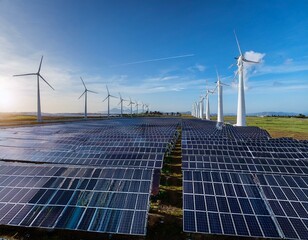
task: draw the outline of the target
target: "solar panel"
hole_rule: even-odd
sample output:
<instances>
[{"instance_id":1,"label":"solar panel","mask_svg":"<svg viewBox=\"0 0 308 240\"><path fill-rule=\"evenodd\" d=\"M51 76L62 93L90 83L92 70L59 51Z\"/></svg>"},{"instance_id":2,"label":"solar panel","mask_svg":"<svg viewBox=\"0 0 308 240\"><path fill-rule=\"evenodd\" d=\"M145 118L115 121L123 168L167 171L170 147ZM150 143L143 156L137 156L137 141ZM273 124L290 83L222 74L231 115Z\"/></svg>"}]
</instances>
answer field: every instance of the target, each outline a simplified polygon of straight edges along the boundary
<instances>
[{"instance_id":1,"label":"solar panel","mask_svg":"<svg viewBox=\"0 0 308 240\"><path fill-rule=\"evenodd\" d=\"M91 168L47 166L41 166L25 165L11 165L1 165L0 174L0 224L15 226L35 227L57 229L65 229L100 232L140 235L146 235L146 219L149 203L153 170L142 169L108 168Z\"/></svg>"},{"instance_id":2,"label":"solar panel","mask_svg":"<svg viewBox=\"0 0 308 240\"><path fill-rule=\"evenodd\" d=\"M157 194L159 185L160 171L164 157L173 147L179 135L177 128L179 124L179 119L121 119L101 121L90 121L4 129L0 133L0 159L5 160L0 165L0 224L4 225L56 229L64 229L104 233L136 235L145 235L148 215L150 193ZM16 161L24 164L11 163Z\"/></svg>"},{"instance_id":3,"label":"solar panel","mask_svg":"<svg viewBox=\"0 0 308 240\"><path fill-rule=\"evenodd\" d=\"M178 135L177 128L180 120L172 119L127 119L119 120L105 121L77 122L44 126L38 126L4 129L0 134L0 159L9 161L14 160L32 162L83 165L102 166L154 168L161 169L164 156L173 146Z\"/></svg>"},{"instance_id":4,"label":"solar panel","mask_svg":"<svg viewBox=\"0 0 308 240\"><path fill-rule=\"evenodd\" d=\"M228 125L217 128L212 122L197 120L183 120L182 139L183 201L183 227L185 232L224 235L275 238L306 239L308 235L308 180L306 176L308 172L307 165L307 148L302 142L292 139L271 139L267 132L257 128L245 127L235 127Z\"/></svg>"}]
</instances>

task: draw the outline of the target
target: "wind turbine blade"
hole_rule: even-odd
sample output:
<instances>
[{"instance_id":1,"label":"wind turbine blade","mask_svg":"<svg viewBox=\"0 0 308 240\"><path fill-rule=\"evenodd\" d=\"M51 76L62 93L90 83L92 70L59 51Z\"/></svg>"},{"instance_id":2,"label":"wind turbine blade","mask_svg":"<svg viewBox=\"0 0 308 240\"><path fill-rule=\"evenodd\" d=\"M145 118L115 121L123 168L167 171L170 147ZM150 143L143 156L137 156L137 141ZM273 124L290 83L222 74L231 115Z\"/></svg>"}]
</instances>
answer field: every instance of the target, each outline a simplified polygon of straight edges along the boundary
<instances>
[{"instance_id":1,"label":"wind turbine blade","mask_svg":"<svg viewBox=\"0 0 308 240\"><path fill-rule=\"evenodd\" d=\"M227 84L221 82L220 84L225 86L229 86L231 85Z\"/></svg>"},{"instance_id":2,"label":"wind turbine blade","mask_svg":"<svg viewBox=\"0 0 308 240\"><path fill-rule=\"evenodd\" d=\"M42 77L39 73L39 77L43 78L41 79L44 80L47 85L54 90L56 90Z\"/></svg>"},{"instance_id":3,"label":"wind turbine blade","mask_svg":"<svg viewBox=\"0 0 308 240\"><path fill-rule=\"evenodd\" d=\"M119 94L121 100L122 102L122 97L120 93Z\"/></svg>"},{"instance_id":4,"label":"wind turbine blade","mask_svg":"<svg viewBox=\"0 0 308 240\"><path fill-rule=\"evenodd\" d=\"M108 95L110 95L109 90L107 84L106 87Z\"/></svg>"},{"instance_id":5,"label":"wind turbine blade","mask_svg":"<svg viewBox=\"0 0 308 240\"><path fill-rule=\"evenodd\" d=\"M242 55L242 53L238 39L236 33L234 29L234 32L237 44L239 51L240 55Z\"/></svg>"},{"instance_id":6,"label":"wind turbine blade","mask_svg":"<svg viewBox=\"0 0 308 240\"><path fill-rule=\"evenodd\" d=\"M233 83L238 74L238 69L235 73L235 74L234 76L232 81Z\"/></svg>"},{"instance_id":7,"label":"wind turbine blade","mask_svg":"<svg viewBox=\"0 0 308 240\"><path fill-rule=\"evenodd\" d=\"M219 76L218 71L216 66L215 66L217 77L218 82L219 80Z\"/></svg>"},{"instance_id":8,"label":"wind turbine blade","mask_svg":"<svg viewBox=\"0 0 308 240\"><path fill-rule=\"evenodd\" d=\"M115 98L119 98L118 97L111 95L108 96Z\"/></svg>"},{"instance_id":9,"label":"wind turbine blade","mask_svg":"<svg viewBox=\"0 0 308 240\"><path fill-rule=\"evenodd\" d=\"M79 99L86 93L86 89L82 94L78 99Z\"/></svg>"},{"instance_id":10,"label":"wind turbine blade","mask_svg":"<svg viewBox=\"0 0 308 240\"><path fill-rule=\"evenodd\" d=\"M233 63L227 68L230 69L236 64Z\"/></svg>"},{"instance_id":11,"label":"wind turbine blade","mask_svg":"<svg viewBox=\"0 0 308 240\"><path fill-rule=\"evenodd\" d=\"M243 59L244 62L252 63L256 63L257 64L261 62L259 62L248 60L244 58Z\"/></svg>"},{"instance_id":12,"label":"wind turbine blade","mask_svg":"<svg viewBox=\"0 0 308 240\"><path fill-rule=\"evenodd\" d=\"M43 55L41 58L41 59L38 71L39 74L40 72L43 59Z\"/></svg>"},{"instance_id":13,"label":"wind turbine blade","mask_svg":"<svg viewBox=\"0 0 308 240\"><path fill-rule=\"evenodd\" d=\"M106 98L107 100L109 96L107 96L102 102L106 101Z\"/></svg>"},{"instance_id":14,"label":"wind turbine blade","mask_svg":"<svg viewBox=\"0 0 308 240\"><path fill-rule=\"evenodd\" d=\"M93 93L98 94L98 92L93 91L86 89L87 91Z\"/></svg>"},{"instance_id":15,"label":"wind turbine blade","mask_svg":"<svg viewBox=\"0 0 308 240\"><path fill-rule=\"evenodd\" d=\"M30 74L25 74L13 75L13 77L23 76L36 75L38 74L36 73L28 73Z\"/></svg>"},{"instance_id":16,"label":"wind turbine blade","mask_svg":"<svg viewBox=\"0 0 308 240\"><path fill-rule=\"evenodd\" d=\"M80 78L83 84L85 89L87 89L85 84L81 76Z\"/></svg>"}]
</instances>

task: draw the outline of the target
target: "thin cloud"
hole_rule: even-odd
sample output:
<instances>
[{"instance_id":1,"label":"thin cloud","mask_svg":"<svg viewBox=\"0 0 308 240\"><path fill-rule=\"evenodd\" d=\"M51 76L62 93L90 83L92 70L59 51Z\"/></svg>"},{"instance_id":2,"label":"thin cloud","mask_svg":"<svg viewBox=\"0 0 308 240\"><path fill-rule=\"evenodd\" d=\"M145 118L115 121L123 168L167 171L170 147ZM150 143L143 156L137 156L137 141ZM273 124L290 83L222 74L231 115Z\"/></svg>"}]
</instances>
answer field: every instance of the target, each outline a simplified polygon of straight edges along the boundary
<instances>
[{"instance_id":1,"label":"thin cloud","mask_svg":"<svg viewBox=\"0 0 308 240\"><path fill-rule=\"evenodd\" d=\"M201 64L197 63L195 65L188 68L188 70L192 72L197 72L195 71L199 72L203 72L205 71L207 67Z\"/></svg>"},{"instance_id":2,"label":"thin cloud","mask_svg":"<svg viewBox=\"0 0 308 240\"><path fill-rule=\"evenodd\" d=\"M184 54L186 55L181 55L168 57L152 59L139 61L124 63L119 64L111 66L109 67L114 67L123 66L139 64L151 62L161 61L175 59L191 57L195 56L195 54Z\"/></svg>"}]
</instances>

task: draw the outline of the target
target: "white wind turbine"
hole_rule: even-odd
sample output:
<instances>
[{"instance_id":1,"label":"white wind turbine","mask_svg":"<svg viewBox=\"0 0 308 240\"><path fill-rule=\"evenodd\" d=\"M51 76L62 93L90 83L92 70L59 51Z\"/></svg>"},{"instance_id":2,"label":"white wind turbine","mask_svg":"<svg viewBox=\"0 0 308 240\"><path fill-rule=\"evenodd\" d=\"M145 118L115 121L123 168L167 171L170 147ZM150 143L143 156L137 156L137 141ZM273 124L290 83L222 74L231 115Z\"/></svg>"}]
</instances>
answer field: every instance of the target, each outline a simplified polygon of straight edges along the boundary
<instances>
[{"instance_id":1,"label":"white wind turbine","mask_svg":"<svg viewBox=\"0 0 308 240\"><path fill-rule=\"evenodd\" d=\"M123 99L120 93L119 94L120 98L120 102L119 103L121 106L121 117L123 117L123 102L128 100Z\"/></svg>"},{"instance_id":2,"label":"white wind turbine","mask_svg":"<svg viewBox=\"0 0 308 240\"><path fill-rule=\"evenodd\" d=\"M138 114L138 106L142 105L138 103L138 101L135 102L137 112L135 113Z\"/></svg>"},{"instance_id":3,"label":"white wind turbine","mask_svg":"<svg viewBox=\"0 0 308 240\"><path fill-rule=\"evenodd\" d=\"M237 62L238 70L236 71L235 78L238 73L239 78L238 89L238 97L237 116L237 121L236 125L239 126L246 126L246 117L245 98L244 82L243 73L243 64L244 62L249 63L260 63L246 59L245 58L241 50L239 42L236 34L234 30L235 37L240 55L234 59L237 59Z\"/></svg>"},{"instance_id":4,"label":"white wind turbine","mask_svg":"<svg viewBox=\"0 0 308 240\"><path fill-rule=\"evenodd\" d=\"M199 118L199 110L198 112L199 107L199 103L197 102L195 102L196 108L195 106L196 111L195 109L196 113L196 117Z\"/></svg>"},{"instance_id":5,"label":"white wind turbine","mask_svg":"<svg viewBox=\"0 0 308 240\"><path fill-rule=\"evenodd\" d=\"M87 89L87 88L81 76L80 78L83 84L85 89L81 96L77 99L80 99L84 94L85 96L85 107L84 118L87 119L87 92L89 92L97 94L97 92L92 91Z\"/></svg>"},{"instance_id":6,"label":"white wind turbine","mask_svg":"<svg viewBox=\"0 0 308 240\"><path fill-rule=\"evenodd\" d=\"M215 92L213 91L212 91L208 89L207 88L205 97L206 101L206 120L210 120L210 109L209 98L209 94L213 94Z\"/></svg>"},{"instance_id":7,"label":"white wind turbine","mask_svg":"<svg viewBox=\"0 0 308 240\"><path fill-rule=\"evenodd\" d=\"M218 93L218 105L217 118L217 122L224 122L223 117L223 85L228 86L230 86L229 85L222 83L219 76L217 68L216 69L217 78L216 87L214 91L217 89Z\"/></svg>"},{"instance_id":8,"label":"white wind turbine","mask_svg":"<svg viewBox=\"0 0 308 240\"><path fill-rule=\"evenodd\" d=\"M144 113L145 112L145 108L146 104L142 103L142 112Z\"/></svg>"},{"instance_id":9,"label":"white wind turbine","mask_svg":"<svg viewBox=\"0 0 308 240\"><path fill-rule=\"evenodd\" d=\"M146 110L149 114L149 104L145 104Z\"/></svg>"},{"instance_id":10,"label":"white wind turbine","mask_svg":"<svg viewBox=\"0 0 308 240\"><path fill-rule=\"evenodd\" d=\"M42 55L39 67L37 73L31 73L25 74L13 75L13 77L24 76L28 76L33 75L37 76L37 122L42 122L41 110L40 93L40 78L51 88L54 90L54 88L44 79L40 73L42 63L43 59L43 57Z\"/></svg>"},{"instance_id":11,"label":"white wind turbine","mask_svg":"<svg viewBox=\"0 0 308 240\"><path fill-rule=\"evenodd\" d=\"M204 109L204 98L205 100L204 96L201 95L200 98L200 117L203 121Z\"/></svg>"},{"instance_id":12,"label":"white wind turbine","mask_svg":"<svg viewBox=\"0 0 308 240\"><path fill-rule=\"evenodd\" d=\"M131 118L132 116L132 111L133 113L132 109L132 105L136 104L131 100L131 97L128 105L129 107L130 105L130 111L131 109L130 113L131 111Z\"/></svg>"},{"instance_id":13,"label":"white wind turbine","mask_svg":"<svg viewBox=\"0 0 308 240\"><path fill-rule=\"evenodd\" d=\"M107 85L106 84L107 93L108 93L107 97L103 100L103 102L108 99L108 119L110 116L110 97L116 98L118 98L110 94L109 90Z\"/></svg>"}]
</instances>

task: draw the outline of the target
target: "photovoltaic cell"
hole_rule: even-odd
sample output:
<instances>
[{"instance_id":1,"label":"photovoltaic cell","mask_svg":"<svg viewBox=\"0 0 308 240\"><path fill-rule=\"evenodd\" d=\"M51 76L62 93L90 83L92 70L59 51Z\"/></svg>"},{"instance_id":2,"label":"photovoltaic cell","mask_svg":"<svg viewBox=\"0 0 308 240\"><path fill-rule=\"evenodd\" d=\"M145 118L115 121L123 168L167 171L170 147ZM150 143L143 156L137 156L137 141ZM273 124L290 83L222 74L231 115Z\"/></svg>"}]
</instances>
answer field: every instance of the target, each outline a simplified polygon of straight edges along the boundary
<instances>
[{"instance_id":1,"label":"photovoltaic cell","mask_svg":"<svg viewBox=\"0 0 308 240\"><path fill-rule=\"evenodd\" d=\"M183 199L189 200L184 205L184 226L188 215L199 226L199 219L206 227L197 227L183 228L187 232L196 232L200 233L273 238L307 239L308 233L308 198L307 157L308 149L302 142L292 139L271 139L268 133L258 128L246 127L234 127L230 125L221 125L218 129L214 122L195 120L183 120L182 126L183 192ZM205 203L205 209L203 205L203 199Z\"/></svg>"},{"instance_id":2,"label":"photovoltaic cell","mask_svg":"<svg viewBox=\"0 0 308 240\"><path fill-rule=\"evenodd\" d=\"M0 224L18 226L65 229L88 231L142 235L146 235L146 217L149 206L149 201L153 171L149 169L134 169L128 168L124 169L108 168L92 168L44 166L3 164L0 170ZM133 221L127 221L128 217L132 217ZM62 176L69 174L70 177ZM130 187L125 188L126 184Z\"/></svg>"}]
</instances>

